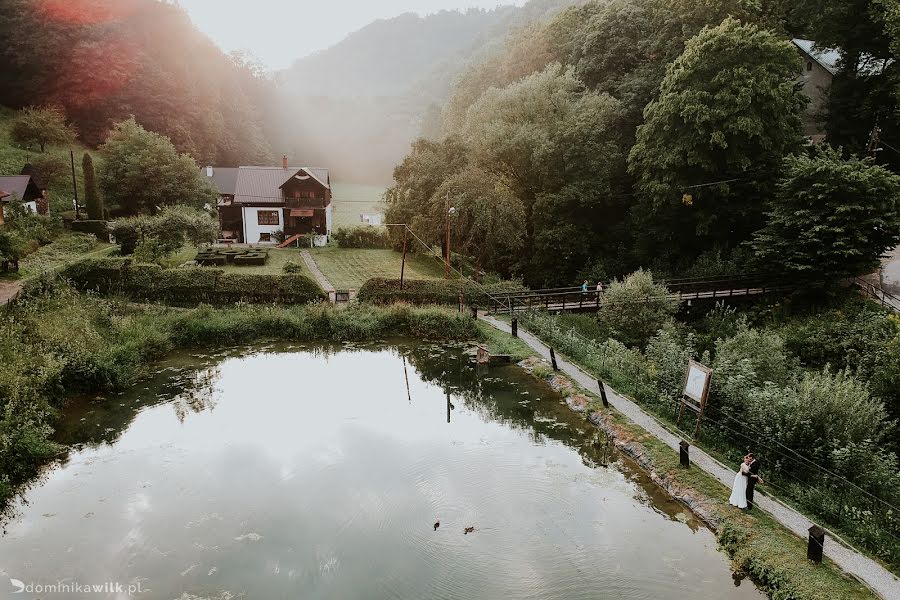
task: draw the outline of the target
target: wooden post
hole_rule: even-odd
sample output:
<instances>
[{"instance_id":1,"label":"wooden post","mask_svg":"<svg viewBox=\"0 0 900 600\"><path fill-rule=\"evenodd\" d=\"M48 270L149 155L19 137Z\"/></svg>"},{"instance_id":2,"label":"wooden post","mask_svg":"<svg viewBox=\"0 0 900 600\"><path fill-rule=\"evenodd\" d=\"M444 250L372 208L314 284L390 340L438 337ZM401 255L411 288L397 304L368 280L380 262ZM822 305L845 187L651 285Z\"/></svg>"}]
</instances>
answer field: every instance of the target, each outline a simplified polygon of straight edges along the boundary
<instances>
[{"instance_id":1,"label":"wooden post","mask_svg":"<svg viewBox=\"0 0 900 600\"><path fill-rule=\"evenodd\" d=\"M689 444L685 441L681 440L679 445L680 447L680 462L681 466L685 468L689 468L690 464L689 455Z\"/></svg>"},{"instance_id":2,"label":"wooden post","mask_svg":"<svg viewBox=\"0 0 900 600\"><path fill-rule=\"evenodd\" d=\"M825 530L821 527L817 525L814 525L809 528L809 533L807 554L807 558L818 564L822 563L825 537Z\"/></svg>"},{"instance_id":3,"label":"wooden post","mask_svg":"<svg viewBox=\"0 0 900 600\"><path fill-rule=\"evenodd\" d=\"M402 262L401 266L400 287L401 292L404 287L405 263L407 252L407 229L404 225L403 238L403 243Z\"/></svg>"},{"instance_id":4,"label":"wooden post","mask_svg":"<svg viewBox=\"0 0 900 600\"><path fill-rule=\"evenodd\" d=\"M74 162L74 153L71 149L70 152L71 170L73 187L75 208L75 219L79 220L80 218L78 196L76 178Z\"/></svg>"},{"instance_id":5,"label":"wooden post","mask_svg":"<svg viewBox=\"0 0 900 600\"><path fill-rule=\"evenodd\" d=\"M513 337L518 337L518 322L517 318L513 318L511 322L511 333Z\"/></svg>"},{"instance_id":6,"label":"wooden post","mask_svg":"<svg viewBox=\"0 0 900 600\"><path fill-rule=\"evenodd\" d=\"M559 371L557 363L554 349L552 347L548 350L550 350L551 361L552 367L554 371Z\"/></svg>"},{"instance_id":7,"label":"wooden post","mask_svg":"<svg viewBox=\"0 0 900 600\"><path fill-rule=\"evenodd\" d=\"M472 315L473 320L477 320L478 316L477 312L478 310L477 306L474 306L474 305L470 307Z\"/></svg>"},{"instance_id":8,"label":"wooden post","mask_svg":"<svg viewBox=\"0 0 900 600\"><path fill-rule=\"evenodd\" d=\"M609 408L609 404L604 384L602 380L598 379L597 381L600 392L602 403L605 408Z\"/></svg>"},{"instance_id":9,"label":"wooden post","mask_svg":"<svg viewBox=\"0 0 900 600\"><path fill-rule=\"evenodd\" d=\"M451 400L449 386L446 390L446 417L448 425L451 421Z\"/></svg>"},{"instance_id":10,"label":"wooden post","mask_svg":"<svg viewBox=\"0 0 900 600\"><path fill-rule=\"evenodd\" d=\"M693 436L695 440L699 438L700 428L701 423L704 413L704 407L705 406L701 405L700 411L699 411L695 427Z\"/></svg>"}]
</instances>

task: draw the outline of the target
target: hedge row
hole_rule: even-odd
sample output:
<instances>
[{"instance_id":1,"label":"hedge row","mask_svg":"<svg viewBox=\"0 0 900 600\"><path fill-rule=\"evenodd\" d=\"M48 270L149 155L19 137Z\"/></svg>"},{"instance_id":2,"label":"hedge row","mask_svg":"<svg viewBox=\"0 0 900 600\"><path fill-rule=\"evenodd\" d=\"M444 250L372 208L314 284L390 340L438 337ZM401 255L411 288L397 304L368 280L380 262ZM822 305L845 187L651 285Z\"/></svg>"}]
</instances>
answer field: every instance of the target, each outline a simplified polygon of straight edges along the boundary
<instances>
[{"instance_id":1,"label":"hedge row","mask_svg":"<svg viewBox=\"0 0 900 600\"><path fill-rule=\"evenodd\" d=\"M62 274L80 289L96 291L103 294L122 294L136 298L186 304L204 303L221 305L237 302L268 303L275 302L298 304L321 300L324 296L320 288L309 277L299 274L258 274L226 273L220 269L208 268L191 268L165 269L155 264L135 264L128 258L100 258L81 261L68 266Z\"/></svg>"},{"instance_id":2,"label":"hedge row","mask_svg":"<svg viewBox=\"0 0 900 600\"><path fill-rule=\"evenodd\" d=\"M339 228L332 233L333 240L342 248L373 249L390 249L392 246L390 237L386 228L382 227L367 226L365 227Z\"/></svg>"},{"instance_id":3,"label":"hedge row","mask_svg":"<svg viewBox=\"0 0 900 600\"><path fill-rule=\"evenodd\" d=\"M418 305L437 304L458 305L460 292L464 295L465 304L487 306L490 301L487 295L501 295L508 292L524 290L521 284L514 282L502 282L490 284L478 284L469 280L406 280L401 292L399 279L371 278L362 285L357 294L358 301L382 305L403 302Z\"/></svg>"}]
</instances>

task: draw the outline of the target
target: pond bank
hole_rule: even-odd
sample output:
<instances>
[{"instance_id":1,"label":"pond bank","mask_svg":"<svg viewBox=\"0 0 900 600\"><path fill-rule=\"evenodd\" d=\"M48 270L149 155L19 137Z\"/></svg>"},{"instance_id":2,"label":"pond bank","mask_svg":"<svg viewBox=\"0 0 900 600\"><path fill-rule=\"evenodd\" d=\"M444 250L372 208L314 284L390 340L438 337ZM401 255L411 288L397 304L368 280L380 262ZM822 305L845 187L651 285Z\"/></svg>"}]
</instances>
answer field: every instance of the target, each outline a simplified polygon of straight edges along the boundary
<instances>
[{"instance_id":1,"label":"pond bank","mask_svg":"<svg viewBox=\"0 0 900 600\"><path fill-rule=\"evenodd\" d=\"M0 418L0 505L5 506L21 486L38 475L42 467L59 456L62 449L51 441L58 412L72 395L124 391L146 373L147 365L178 348L224 348L267 340L302 341L366 341L398 337L450 340L479 338L475 320L446 309L416 309L404 306L384 307L359 306L337 309L324 306L241 306L219 309L204 306L188 310L174 310L158 306L137 307L126 302L80 294L63 285L52 284L40 295L27 295L3 314L0 328Z\"/></svg>"},{"instance_id":2,"label":"pond bank","mask_svg":"<svg viewBox=\"0 0 900 600\"><path fill-rule=\"evenodd\" d=\"M704 492L705 500L717 507L714 512L721 521L718 531L720 542L733 558L737 567L753 575L773 597L808 599L825 597L856 598L873 597L873 591L885 598L900 598L900 583L890 572L873 560L839 543L830 535L826 542L824 554L838 566L816 566L805 559L805 535L812 523L800 514L777 501L766 497L759 498L757 503L765 512L746 515L723 505L734 473L697 448L691 448L692 464L699 468L684 470L679 467L676 451L680 440L633 402L607 388L609 401L620 414L614 421L617 427L629 433L630 438L619 438L627 454L629 445L638 441L651 457L649 470L673 480L674 489L689 487ZM560 368L581 389L596 389L596 381L576 365L557 357ZM519 327L519 338L541 356L549 359L549 349L537 338ZM509 325L490 317L482 316L482 320L501 331L509 333ZM842 575L840 568L863 581L869 588L853 582ZM597 422L605 422L599 417L593 417ZM608 415L618 414L603 410Z\"/></svg>"}]
</instances>

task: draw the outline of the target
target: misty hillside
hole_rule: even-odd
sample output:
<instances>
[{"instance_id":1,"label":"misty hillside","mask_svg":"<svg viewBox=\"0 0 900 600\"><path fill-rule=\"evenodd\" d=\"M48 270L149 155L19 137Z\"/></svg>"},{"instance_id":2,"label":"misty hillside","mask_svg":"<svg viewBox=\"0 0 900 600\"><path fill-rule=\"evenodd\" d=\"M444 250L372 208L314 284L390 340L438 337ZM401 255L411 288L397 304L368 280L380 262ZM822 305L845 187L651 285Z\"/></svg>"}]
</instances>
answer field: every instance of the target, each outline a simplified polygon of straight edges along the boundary
<instances>
[{"instance_id":1,"label":"misty hillside","mask_svg":"<svg viewBox=\"0 0 900 600\"><path fill-rule=\"evenodd\" d=\"M326 165L342 180L377 183L389 183L393 168L407 152L411 141L423 132L423 122L428 115L434 116L450 95L455 78L473 61L479 61L501 50L509 32L534 22L549 19L563 8L584 2L580 0L532 0L522 7L506 6L492 10L444 11L424 17L406 13L393 19L379 20L350 35L335 46L299 60L279 75L282 100L278 112L283 137L273 144L308 162Z\"/></svg>"},{"instance_id":2,"label":"misty hillside","mask_svg":"<svg viewBox=\"0 0 900 600\"><path fill-rule=\"evenodd\" d=\"M291 92L311 93L309 82L315 82L316 91L333 96L393 96L408 88L433 70L435 64L469 51L472 44L488 30L514 11L515 7L502 7L492 11L472 10L466 13L444 11L424 18L412 13L407 13L394 18L376 21L349 36L333 47L296 61L284 74L285 89Z\"/></svg>"},{"instance_id":3,"label":"misty hillside","mask_svg":"<svg viewBox=\"0 0 900 600\"><path fill-rule=\"evenodd\" d=\"M264 120L272 88L251 64L223 53L211 40L196 29L185 12L177 4L146 0L53 0L0 0L0 39L0 105L17 109L25 106L51 104L61 106L75 126L82 141L90 147L101 143L112 125L133 115L143 127L168 136L180 151L190 153L197 161L226 165L272 161L273 150Z\"/></svg>"}]
</instances>

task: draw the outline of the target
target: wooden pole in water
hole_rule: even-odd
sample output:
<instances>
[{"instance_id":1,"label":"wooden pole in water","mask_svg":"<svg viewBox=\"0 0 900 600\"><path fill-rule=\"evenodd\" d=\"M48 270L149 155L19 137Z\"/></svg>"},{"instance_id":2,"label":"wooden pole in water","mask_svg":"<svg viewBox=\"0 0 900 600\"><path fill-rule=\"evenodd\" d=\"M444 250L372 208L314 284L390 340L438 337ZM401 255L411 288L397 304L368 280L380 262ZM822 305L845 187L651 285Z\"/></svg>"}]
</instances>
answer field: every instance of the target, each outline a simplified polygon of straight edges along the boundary
<instances>
[{"instance_id":1,"label":"wooden pole in water","mask_svg":"<svg viewBox=\"0 0 900 600\"><path fill-rule=\"evenodd\" d=\"M403 246L402 259L400 279L400 290L402 291L404 286L405 264L406 257L407 253L407 228L404 224L403 239Z\"/></svg>"}]
</instances>

